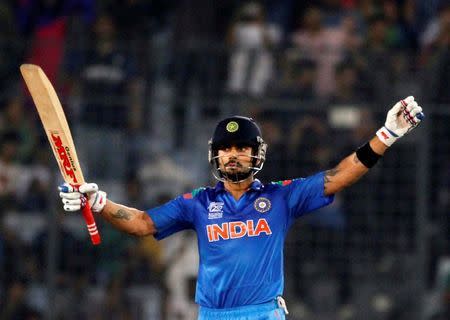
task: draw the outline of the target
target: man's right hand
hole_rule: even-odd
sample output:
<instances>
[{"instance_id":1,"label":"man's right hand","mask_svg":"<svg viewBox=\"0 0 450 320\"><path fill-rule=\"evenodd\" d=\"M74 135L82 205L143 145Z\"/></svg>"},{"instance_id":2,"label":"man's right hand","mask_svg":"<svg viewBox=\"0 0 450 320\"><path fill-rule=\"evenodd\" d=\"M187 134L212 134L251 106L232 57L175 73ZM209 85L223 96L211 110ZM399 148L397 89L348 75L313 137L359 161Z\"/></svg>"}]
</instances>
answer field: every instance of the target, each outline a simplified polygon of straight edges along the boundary
<instances>
[{"instance_id":1,"label":"man's right hand","mask_svg":"<svg viewBox=\"0 0 450 320\"><path fill-rule=\"evenodd\" d=\"M93 183L85 183L76 188L66 183L64 183L58 187L59 191L60 191L59 195L62 200L64 210L68 212L72 212L81 210L86 204L88 200L92 211L97 213L102 211L106 203L107 195L105 192L99 190L97 184Z\"/></svg>"}]
</instances>

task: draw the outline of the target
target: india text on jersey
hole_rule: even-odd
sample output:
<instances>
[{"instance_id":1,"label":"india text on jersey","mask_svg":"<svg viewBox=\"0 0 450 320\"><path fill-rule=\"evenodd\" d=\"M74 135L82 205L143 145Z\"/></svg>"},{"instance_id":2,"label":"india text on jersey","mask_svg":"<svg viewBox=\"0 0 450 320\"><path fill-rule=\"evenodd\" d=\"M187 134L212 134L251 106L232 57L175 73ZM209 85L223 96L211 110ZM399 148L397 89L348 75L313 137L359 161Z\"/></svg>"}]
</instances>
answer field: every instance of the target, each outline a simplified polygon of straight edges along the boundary
<instances>
[{"instance_id":1,"label":"india text on jersey","mask_svg":"<svg viewBox=\"0 0 450 320\"><path fill-rule=\"evenodd\" d=\"M259 219L255 226L253 220L248 220L245 222L241 221L225 222L220 225L218 224L211 224L206 226L208 237L209 242L219 241L220 239L227 240L232 239L241 238L245 236L252 237L258 236L262 233L269 235L273 234L266 219Z\"/></svg>"}]
</instances>

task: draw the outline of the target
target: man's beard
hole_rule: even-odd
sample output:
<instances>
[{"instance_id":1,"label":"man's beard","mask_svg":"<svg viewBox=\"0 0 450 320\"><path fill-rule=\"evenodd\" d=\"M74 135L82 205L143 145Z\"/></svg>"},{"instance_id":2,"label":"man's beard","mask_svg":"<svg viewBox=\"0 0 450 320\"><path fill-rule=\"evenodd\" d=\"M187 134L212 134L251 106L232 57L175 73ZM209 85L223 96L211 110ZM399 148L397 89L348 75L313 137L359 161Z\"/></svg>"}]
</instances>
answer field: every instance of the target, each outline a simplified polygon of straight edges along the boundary
<instances>
[{"instance_id":1,"label":"man's beard","mask_svg":"<svg viewBox=\"0 0 450 320\"><path fill-rule=\"evenodd\" d=\"M250 176L251 170L249 166L245 167L240 162L232 160L223 165L224 169L222 170L221 168L222 174L226 179L231 181L236 182L244 180Z\"/></svg>"}]
</instances>

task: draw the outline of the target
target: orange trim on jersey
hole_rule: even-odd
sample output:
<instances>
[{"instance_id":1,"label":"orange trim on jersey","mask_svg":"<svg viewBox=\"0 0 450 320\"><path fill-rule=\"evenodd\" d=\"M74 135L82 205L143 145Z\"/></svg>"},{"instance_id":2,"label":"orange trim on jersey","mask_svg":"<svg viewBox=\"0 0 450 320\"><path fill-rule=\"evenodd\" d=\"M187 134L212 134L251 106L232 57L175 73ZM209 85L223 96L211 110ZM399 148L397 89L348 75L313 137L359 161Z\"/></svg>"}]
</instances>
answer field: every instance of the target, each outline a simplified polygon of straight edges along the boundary
<instances>
[{"instance_id":1,"label":"orange trim on jersey","mask_svg":"<svg viewBox=\"0 0 450 320\"><path fill-rule=\"evenodd\" d=\"M282 182L282 186L286 186L292 183L292 180L285 180Z\"/></svg>"}]
</instances>

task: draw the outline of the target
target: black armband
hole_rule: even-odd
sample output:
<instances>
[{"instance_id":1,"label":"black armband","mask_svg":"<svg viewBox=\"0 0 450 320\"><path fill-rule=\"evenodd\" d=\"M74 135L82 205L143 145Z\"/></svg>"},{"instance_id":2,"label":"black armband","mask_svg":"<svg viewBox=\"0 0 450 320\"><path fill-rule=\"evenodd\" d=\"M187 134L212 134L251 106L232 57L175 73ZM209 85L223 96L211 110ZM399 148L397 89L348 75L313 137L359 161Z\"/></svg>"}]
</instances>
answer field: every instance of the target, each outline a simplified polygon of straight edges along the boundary
<instances>
[{"instance_id":1,"label":"black armband","mask_svg":"<svg viewBox=\"0 0 450 320\"><path fill-rule=\"evenodd\" d=\"M369 142L368 142L356 150L356 155L359 160L362 164L368 168L370 168L374 166L381 157L381 155L380 155L373 151L373 150L370 146Z\"/></svg>"}]
</instances>

